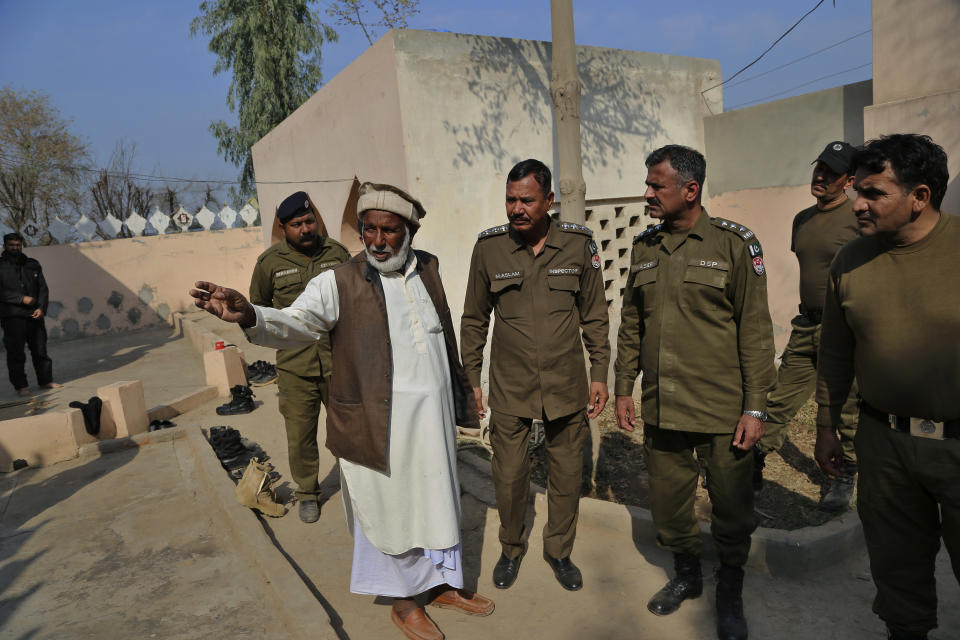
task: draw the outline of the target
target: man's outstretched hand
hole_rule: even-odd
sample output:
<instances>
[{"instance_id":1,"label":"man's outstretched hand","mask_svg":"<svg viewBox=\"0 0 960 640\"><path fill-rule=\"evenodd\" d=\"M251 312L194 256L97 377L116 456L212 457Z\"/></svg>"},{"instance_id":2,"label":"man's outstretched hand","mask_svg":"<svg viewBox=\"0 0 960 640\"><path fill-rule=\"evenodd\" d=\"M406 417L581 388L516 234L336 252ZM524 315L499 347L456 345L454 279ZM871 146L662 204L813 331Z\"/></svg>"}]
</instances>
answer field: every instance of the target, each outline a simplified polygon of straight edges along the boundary
<instances>
[{"instance_id":1,"label":"man's outstretched hand","mask_svg":"<svg viewBox=\"0 0 960 640\"><path fill-rule=\"evenodd\" d=\"M243 328L248 328L256 325L256 314L253 307L239 291L222 287L214 283L203 281L197 281L189 293L194 298L194 302L197 307L201 308L225 321L239 324Z\"/></svg>"}]
</instances>

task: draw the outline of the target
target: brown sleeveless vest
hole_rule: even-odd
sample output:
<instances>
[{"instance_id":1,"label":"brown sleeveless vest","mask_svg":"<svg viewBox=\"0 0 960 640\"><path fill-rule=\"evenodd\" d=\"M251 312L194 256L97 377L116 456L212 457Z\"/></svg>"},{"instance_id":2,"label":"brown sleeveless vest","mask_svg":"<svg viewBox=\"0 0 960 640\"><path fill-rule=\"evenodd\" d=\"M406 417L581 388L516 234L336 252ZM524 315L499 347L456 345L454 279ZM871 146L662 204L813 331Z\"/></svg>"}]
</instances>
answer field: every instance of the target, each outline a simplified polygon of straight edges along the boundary
<instances>
[{"instance_id":1,"label":"brown sleeveless vest","mask_svg":"<svg viewBox=\"0 0 960 640\"><path fill-rule=\"evenodd\" d=\"M381 472L387 471L393 366L386 307L379 273L366 262L363 252L333 269L338 290L340 311L338 322L330 333L333 366L327 410L327 429L326 446L334 455ZM453 388L457 424L474 429L479 426L472 389L459 360L459 353L449 309L439 274L436 257L424 251L415 251L418 261L417 269L442 324Z\"/></svg>"}]
</instances>

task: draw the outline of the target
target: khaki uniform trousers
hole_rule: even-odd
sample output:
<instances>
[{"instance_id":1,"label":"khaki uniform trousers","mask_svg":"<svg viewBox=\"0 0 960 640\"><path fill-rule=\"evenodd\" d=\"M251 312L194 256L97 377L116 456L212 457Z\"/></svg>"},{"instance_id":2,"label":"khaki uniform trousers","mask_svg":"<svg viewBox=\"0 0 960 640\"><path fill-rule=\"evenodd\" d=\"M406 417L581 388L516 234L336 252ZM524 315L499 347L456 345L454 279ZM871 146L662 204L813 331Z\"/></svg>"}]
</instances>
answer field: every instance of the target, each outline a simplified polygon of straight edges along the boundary
<instances>
[{"instance_id":1,"label":"khaki uniform trousers","mask_svg":"<svg viewBox=\"0 0 960 640\"><path fill-rule=\"evenodd\" d=\"M284 418L287 440L289 465L292 477L297 485L296 496L300 499L316 499L320 494L318 475L319 471L318 423L321 404L328 404L328 379L321 376L301 377L284 370L278 370L279 409Z\"/></svg>"},{"instance_id":2,"label":"khaki uniform trousers","mask_svg":"<svg viewBox=\"0 0 960 640\"><path fill-rule=\"evenodd\" d=\"M754 458L752 452L736 449L732 444L733 434L717 434L670 430L647 424L644 428L644 448L650 483L650 507L657 533L657 542L660 547L675 553L686 553L699 557L701 553L701 532L694 508L699 471L694 452L709 470L708 490L712 506L711 531L721 562L731 566L744 566L749 553L752 533L756 527L752 481Z\"/></svg>"},{"instance_id":3,"label":"khaki uniform trousers","mask_svg":"<svg viewBox=\"0 0 960 640\"><path fill-rule=\"evenodd\" d=\"M787 433L787 425L814 393L817 379L817 355L820 341L821 325L812 323L801 314L791 320L792 330L788 343L782 355L778 375L777 386L768 394L767 409L768 417L765 434L758 444L766 452L778 451L784 443ZM844 461L852 465L856 465L854 442L859 411L857 386L854 380L849 396L842 409L839 431Z\"/></svg>"},{"instance_id":4,"label":"khaki uniform trousers","mask_svg":"<svg viewBox=\"0 0 960 640\"><path fill-rule=\"evenodd\" d=\"M937 600L934 572L941 536L949 553L955 578L960 582L960 439L935 440L913 436L891 429L888 424L867 413L862 413L856 439L856 447L859 460L858 510L862 523L874 582L877 590L872 610L893 630L922 634L937 626Z\"/></svg>"},{"instance_id":5,"label":"khaki uniform trousers","mask_svg":"<svg viewBox=\"0 0 960 640\"><path fill-rule=\"evenodd\" d=\"M574 543L581 491L583 461L582 452L589 430L585 412L581 411L553 420L544 420L545 448L548 466L547 481L548 518L543 531L544 551L553 558L566 558L571 554ZM524 522L528 500L531 465L528 448L532 419L517 417L491 411L492 472L500 521L499 537L504 555L515 559L523 553Z\"/></svg>"}]
</instances>

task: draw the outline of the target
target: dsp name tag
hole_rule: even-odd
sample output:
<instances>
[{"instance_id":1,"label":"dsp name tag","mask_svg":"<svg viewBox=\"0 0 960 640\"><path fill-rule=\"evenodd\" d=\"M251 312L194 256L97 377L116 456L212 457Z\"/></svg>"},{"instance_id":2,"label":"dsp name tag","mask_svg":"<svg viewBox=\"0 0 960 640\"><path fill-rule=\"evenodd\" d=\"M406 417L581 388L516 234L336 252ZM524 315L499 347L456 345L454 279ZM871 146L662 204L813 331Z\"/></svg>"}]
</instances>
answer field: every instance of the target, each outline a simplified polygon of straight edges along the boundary
<instances>
[{"instance_id":1,"label":"dsp name tag","mask_svg":"<svg viewBox=\"0 0 960 640\"><path fill-rule=\"evenodd\" d=\"M689 266L701 267L729 271L729 263L725 261L706 259L695 259L697 258L689 260L688 265Z\"/></svg>"}]
</instances>

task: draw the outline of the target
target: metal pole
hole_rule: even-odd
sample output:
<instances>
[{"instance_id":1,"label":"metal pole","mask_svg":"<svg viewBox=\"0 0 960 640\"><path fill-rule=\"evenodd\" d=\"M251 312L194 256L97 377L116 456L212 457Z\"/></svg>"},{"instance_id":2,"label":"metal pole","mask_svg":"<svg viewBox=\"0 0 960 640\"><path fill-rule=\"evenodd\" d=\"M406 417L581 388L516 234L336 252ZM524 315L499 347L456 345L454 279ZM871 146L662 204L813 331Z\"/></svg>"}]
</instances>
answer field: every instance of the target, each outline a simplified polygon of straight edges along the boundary
<instances>
[{"instance_id":1,"label":"metal pole","mask_svg":"<svg viewBox=\"0 0 960 640\"><path fill-rule=\"evenodd\" d=\"M553 101L557 130L558 150L557 182L561 207L561 219L580 224L585 223L585 199L586 187L582 173L580 133L580 105L581 89L577 72L572 4L572 0L551 0L552 34L552 74L550 91Z\"/></svg>"}]
</instances>

